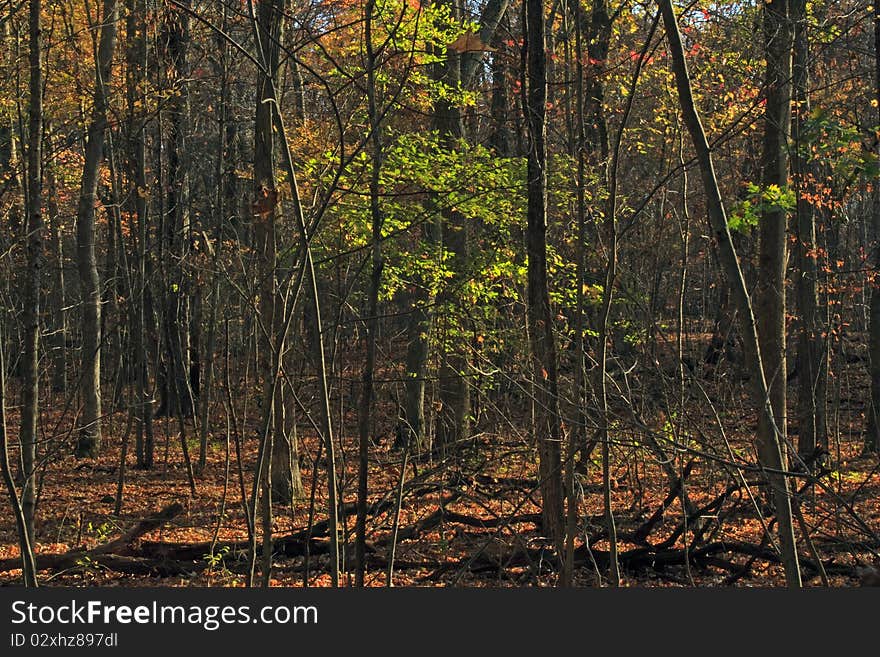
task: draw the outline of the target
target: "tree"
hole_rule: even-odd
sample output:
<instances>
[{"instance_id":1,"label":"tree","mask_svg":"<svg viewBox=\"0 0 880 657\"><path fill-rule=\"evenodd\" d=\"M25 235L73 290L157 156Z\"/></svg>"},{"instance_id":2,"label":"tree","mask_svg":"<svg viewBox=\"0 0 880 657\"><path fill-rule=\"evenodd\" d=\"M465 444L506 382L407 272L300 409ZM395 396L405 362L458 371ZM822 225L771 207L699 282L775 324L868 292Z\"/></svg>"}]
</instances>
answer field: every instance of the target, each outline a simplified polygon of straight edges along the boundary
<instances>
[{"instance_id":1,"label":"tree","mask_svg":"<svg viewBox=\"0 0 880 657\"><path fill-rule=\"evenodd\" d=\"M6 385L5 370L6 366L2 342L2 335L0 335L0 470L9 499L10 505L15 521L22 564L22 582L27 587L37 587L36 572L33 554L33 530L28 527L28 522L25 517L22 506L9 462L9 452L6 417Z\"/></svg>"},{"instance_id":2,"label":"tree","mask_svg":"<svg viewBox=\"0 0 880 657\"><path fill-rule=\"evenodd\" d=\"M755 315L764 369L776 426L784 456L787 424L786 398L785 273L787 258L787 209L779 205L766 204L759 222L759 252L758 281L755 293ZM762 182L765 189L786 189L788 185L789 162L787 141L791 122L791 84L792 34L788 5L790 0L772 0L763 4L763 10L766 68L765 86L766 96L762 160ZM763 435L770 434L771 426L760 429ZM772 451L775 447L763 443L764 448ZM763 461L768 462L770 456L766 453Z\"/></svg>"},{"instance_id":3,"label":"tree","mask_svg":"<svg viewBox=\"0 0 880 657\"><path fill-rule=\"evenodd\" d=\"M369 457L369 442L372 425L374 396L373 383L376 361L376 351L378 324L378 304L384 259L382 252L382 229L384 220L380 203L380 179L383 157L382 128L377 96L376 78L378 63L373 41L373 28L376 3L372 0L368 0L365 10L364 27L364 37L366 60L368 114L372 153L369 188L371 227L371 262L370 281L367 295L365 348L366 356L362 378L362 389L358 423L359 437L358 489L356 539L356 585L364 587L366 568L366 535Z\"/></svg>"},{"instance_id":4,"label":"tree","mask_svg":"<svg viewBox=\"0 0 880 657\"><path fill-rule=\"evenodd\" d=\"M181 425L183 418L193 416L196 391L191 384L190 373L197 366L192 362L190 317L191 311L191 286L185 265L190 255L192 239L188 138L190 111L189 94L190 0L185 0L179 5L170 5L162 11L160 37L161 56L171 85L166 110L160 114L160 134L167 118L167 135L164 142L165 160L160 156L158 161L164 196L164 206L160 215L162 282L162 328L164 356L157 386L160 393L160 404L157 414L177 417ZM186 453L186 443L182 435L182 445Z\"/></svg>"},{"instance_id":5,"label":"tree","mask_svg":"<svg viewBox=\"0 0 880 657\"><path fill-rule=\"evenodd\" d=\"M92 114L87 134L86 153L77 212L77 261L83 308L82 384L83 414L76 450L77 457L97 457L101 445L101 294L95 249L95 215L98 174L102 160L107 127L108 86L111 74L116 41L116 28L118 13L117 0L105 0L95 63L95 77Z\"/></svg>"},{"instance_id":6,"label":"tree","mask_svg":"<svg viewBox=\"0 0 880 657\"><path fill-rule=\"evenodd\" d=\"M825 413L827 370L826 350L821 332L818 286L818 258L815 211L807 197L806 184L812 169L808 156L809 146L804 140L806 125L811 109L809 93L810 75L810 52L806 0L791 0L791 21L794 27L794 46L793 79L795 110L792 126L793 153L791 166L797 193L796 210L795 273L795 291L798 322L796 367L798 376L798 453L805 462L814 462L817 449L827 448L827 434Z\"/></svg>"},{"instance_id":7,"label":"tree","mask_svg":"<svg viewBox=\"0 0 880 657\"><path fill-rule=\"evenodd\" d=\"M870 294L869 353L871 388L871 395L869 405L867 429L864 444L864 452L880 452L880 278L877 273L880 268L880 186L875 180L871 227L874 241L872 248L873 272L869 279L871 290ZM880 5L874 3L874 52L875 74L875 95L873 100L877 107L877 118L880 118ZM880 155L880 144L875 148Z\"/></svg>"},{"instance_id":8,"label":"tree","mask_svg":"<svg viewBox=\"0 0 880 657\"><path fill-rule=\"evenodd\" d=\"M130 193L137 221L137 244L135 282L137 294L131 302L135 304L132 314L132 348L134 352L137 408L136 460L139 467L147 469L152 468L154 459L154 443L152 423L153 409L149 377L149 362L147 329L151 319L151 306L149 302L148 257L149 188L146 169L146 96L145 83L147 68L146 23L146 0L127 0L126 31L127 44L126 53L126 89L128 109L130 114L128 122L128 175L130 182Z\"/></svg>"},{"instance_id":9,"label":"tree","mask_svg":"<svg viewBox=\"0 0 880 657\"><path fill-rule=\"evenodd\" d=\"M281 206L275 182L277 175L273 113L279 111L272 104L277 101L274 93L280 82L280 55L287 4L285 0L276 0L268 3L260 3L258 10L258 43L262 68L259 74L255 120L254 171L254 237L259 254L260 308L263 377L266 385L277 387L274 398L271 441L273 497L283 504L302 496L302 484L299 473L296 447L293 436L288 432L284 414L292 412L283 392L284 381L275 381L273 361L281 362L286 348L286 298L279 286L277 271L278 257L278 226Z\"/></svg>"},{"instance_id":10,"label":"tree","mask_svg":"<svg viewBox=\"0 0 880 657\"><path fill-rule=\"evenodd\" d=\"M528 263L528 318L532 357L532 367L535 384L535 439L538 449L543 524L544 529L554 542L558 554L563 554L563 494L561 460L562 431L558 404L557 361L547 277L547 182L546 117L547 77L545 43L545 21L543 3L539 0L527 0L525 34L527 54L527 96L524 106L529 139L527 178L528 202L526 244Z\"/></svg>"},{"instance_id":11,"label":"tree","mask_svg":"<svg viewBox=\"0 0 880 657\"><path fill-rule=\"evenodd\" d=\"M857 0L632 4L623 0L259 1L125 0L48 3L17 0L0 12L0 353L5 356L0 444L7 511L0 522L14 555L0 560L0 573L24 567L24 580L69 584L118 571L144 580L159 572L200 584L288 585L395 585L417 581L451 584L650 584L656 575L699 586L711 581L798 584L838 584L856 571L843 562L826 569L829 543L812 540L845 525L854 560L867 560L876 531L870 510L870 453L880 432L866 384L880 360L869 336L880 324L871 307L880 259L877 124L880 120L880 28ZM174 516L149 513L147 490L186 497L194 531L134 542L131 537ZM89 490L69 487L71 453L77 444L102 462L87 463ZM40 542L80 545L64 555ZM115 485L115 506L97 490ZM116 11L114 56L107 53ZM99 427L101 450L86 434ZM866 434L845 430L868 420Z\"/></svg>"},{"instance_id":12,"label":"tree","mask_svg":"<svg viewBox=\"0 0 880 657\"><path fill-rule=\"evenodd\" d=\"M683 119L695 148L707 203L709 223L718 247L720 260L736 304L751 371L750 386L752 399L759 416L757 441L759 456L762 466L771 470L768 474L778 523L783 563L787 582L790 587L801 587L801 579L799 562L793 527L791 503L783 456L782 434L775 425L775 416L768 385L764 373L763 355L751 301L731 238L726 211L717 180L711 151L695 104L677 20L670 0L660 0L660 8L666 31Z\"/></svg>"},{"instance_id":13,"label":"tree","mask_svg":"<svg viewBox=\"0 0 880 657\"><path fill-rule=\"evenodd\" d=\"M404 412L409 438L422 448L426 447L424 400L431 332L434 327L434 306L443 304L456 305L456 291L469 274L468 228L459 212L438 200L439 219L426 227L426 237L451 252L453 275L435 300L428 299L427 286L423 280L412 299L412 309L407 329L408 343L406 362L407 379ZM509 6L509 0L490 0L484 7L479 23L479 35L463 34L464 46L453 42L431 67L434 84L448 88L433 104L432 128L440 134L441 147L455 151L466 137L462 113L455 95L472 87L476 78L481 57L491 42ZM441 450L468 437L471 423L471 397L467 351L460 336L454 335L462 330L459 326L447 326L447 332L454 334L443 353L439 377L439 415L436 428L436 437ZM460 21L462 17L456 2L441 0L436 5L447 9L453 20Z\"/></svg>"},{"instance_id":14,"label":"tree","mask_svg":"<svg viewBox=\"0 0 880 657\"><path fill-rule=\"evenodd\" d=\"M34 546L36 503L36 460L39 378L40 294L43 253L44 223L42 212L42 153L43 105L42 0L29 0L28 41L29 87L26 177L27 274L25 279L23 323L24 327L22 381L22 403L20 436L21 454L21 504L24 524L29 545Z\"/></svg>"}]
</instances>

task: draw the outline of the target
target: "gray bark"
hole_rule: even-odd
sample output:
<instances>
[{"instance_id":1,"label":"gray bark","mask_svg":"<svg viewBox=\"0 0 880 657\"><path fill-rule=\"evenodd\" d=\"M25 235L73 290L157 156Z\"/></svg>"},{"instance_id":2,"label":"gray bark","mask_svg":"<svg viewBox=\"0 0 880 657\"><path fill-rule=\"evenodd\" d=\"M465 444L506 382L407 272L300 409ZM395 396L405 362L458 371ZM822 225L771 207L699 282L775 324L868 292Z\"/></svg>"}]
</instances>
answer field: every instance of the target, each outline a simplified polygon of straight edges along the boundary
<instances>
[{"instance_id":1,"label":"gray bark","mask_svg":"<svg viewBox=\"0 0 880 657\"><path fill-rule=\"evenodd\" d=\"M65 289L63 236L57 201L57 181L51 166L47 171L48 194L47 205L49 216L48 235L52 261L50 276L51 280L48 295L50 326L46 341L50 353L51 367L51 384L53 391L63 393L67 392L67 340L68 334Z\"/></svg>"},{"instance_id":2,"label":"gray bark","mask_svg":"<svg viewBox=\"0 0 880 657\"><path fill-rule=\"evenodd\" d=\"M755 314L763 364L776 426L780 439L784 439L787 433L786 388L785 273L787 258L787 211L779 207L770 207L763 210L759 226L759 252L757 285L755 291ZM774 185L783 190L787 189L789 166L788 145L791 111L791 61L792 41L787 0L771 0L763 4L766 67L765 88L767 94L764 127L762 161L762 181L765 190ZM762 433L767 434L772 430L769 426L763 428ZM761 443L766 448L772 450L772 446ZM786 453L783 445L783 460Z\"/></svg>"},{"instance_id":3,"label":"gray bark","mask_svg":"<svg viewBox=\"0 0 880 657\"><path fill-rule=\"evenodd\" d=\"M276 146L273 131L274 94L279 82L280 68L279 60L284 18L287 5L286 0L274 0L259 5L258 18L261 61L269 74L261 72L258 79L258 94L255 119L254 174L255 195L254 232L259 257L260 303L260 322L262 367L266 384L271 385L273 353L278 353L281 363L286 346L285 298L278 286L277 255L277 226L280 219L280 208L276 186ZM284 416L291 411L284 398L284 380L274 387L272 427L269 439L271 448L272 498L285 504L303 496L303 491L296 454L295 435L287 431L288 425Z\"/></svg>"},{"instance_id":4,"label":"gray bark","mask_svg":"<svg viewBox=\"0 0 880 657\"><path fill-rule=\"evenodd\" d=\"M36 572L34 561L32 537L33 532L28 530L28 525L25 519L21 502L9 463L5 394L5 364L2 333L0 333L0 470L9 499L10 507L14 517L15 521L22 563L22 581L25 587L37 587Z\"/></svg>"},{"instance_id":5,"label":"gray bark","mask_svg":"<svg viewBox=\"0 0 880 657\"><path fill-rule=\"evenodd\" d=\"M101 295L95 250L95 213L98 173L103 157L103 148L107 122L107 84L110 78L116 39L116 26L118 11L116 0L105 0L103 4L102 21L97 53L92 115L88 131L84 166L77 211L76 229L77 243L77 263L80 282L83 313L82 376L81 390L83 411L76 450L77 457L95 457L100 453L101 437Z\"/></svg>"}]
</instances>

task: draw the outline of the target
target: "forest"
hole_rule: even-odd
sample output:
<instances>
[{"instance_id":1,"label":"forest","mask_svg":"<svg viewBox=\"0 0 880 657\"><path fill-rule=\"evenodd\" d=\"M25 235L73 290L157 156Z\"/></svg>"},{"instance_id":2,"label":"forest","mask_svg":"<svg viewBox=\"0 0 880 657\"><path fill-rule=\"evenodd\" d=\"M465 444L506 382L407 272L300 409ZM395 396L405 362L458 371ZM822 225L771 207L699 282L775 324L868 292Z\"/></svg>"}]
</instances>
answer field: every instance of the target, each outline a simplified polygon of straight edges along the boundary
<instances>
[{"instance_id":1,"label":"forest","mask_svg":"<svg viewBox=\"0 0 880 657\"><path fill-rule=\"evenodd\" d=\"M856 587L880 583L880 5L851 0L0 0L0 587Z\"/></svg>"}]
</instances>

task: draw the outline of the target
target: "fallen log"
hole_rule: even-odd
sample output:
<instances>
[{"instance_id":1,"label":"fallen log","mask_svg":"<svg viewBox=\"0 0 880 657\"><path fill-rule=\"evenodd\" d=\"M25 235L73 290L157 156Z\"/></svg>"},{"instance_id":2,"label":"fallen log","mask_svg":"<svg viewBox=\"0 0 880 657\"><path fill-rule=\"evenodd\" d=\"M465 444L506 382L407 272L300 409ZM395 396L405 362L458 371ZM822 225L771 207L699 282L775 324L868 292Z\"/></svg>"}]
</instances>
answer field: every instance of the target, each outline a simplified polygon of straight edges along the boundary
<instances>
[{"instance_id":1,"label":"fallen log","mask_svg":"<svg viewBox=\"0 0 880 657\"><path fill-rule=\"evenodd\" d=\"M320 552L323 543L319 539L328 536L329 524L327 520L322 520L311 527L284 534L273 536L273 554L282 554L286 556L304 556L307 541ZM208 541L193 543L176 543L161 541L143 541L141 545L141 555L178 559L202 559L211 552L212 543ZM213 545L214 553L223 550L233 554L238 552L245 553L250 549L250 542L247 538L236 541L220 541ZM392 501L383 501L373 504L368 510L368 515L375 516L393 507ZM354 515L356 511L356 503L352 502L341 506L340 517ZM258 546L258 554L261 554L261 546Z\"/></svg>"},{"instance_id":2,"label":"fallen log","mask_svg":"<svg viewBox=\"0 0 880 657\"><path fill-rule=\"evenodd\" d=\"M103 565L111 562L115 559L118 564L120 559L129 556L133 556L134 549L133 545L138 538L162 525L182 513L185 507L176 501L152 516L143 520L118 538L89 550L81 548L58 554L38 554L34 555L36 570L59 570L85 564L89 561ZM20 568L22 563L19 557L0 561L0 572Z\"/></svg>"},{"instance_id":3,"label":"fallen log","mask_svg":"<svg viewBox=\"0 0 880 657\"><path fill-rule=\"evenodd\" d=\"M684 566L687 561L698 567L717 567L728 571L741 567L729 560L721 558L722 555L736 555L761 559L776 564L780 563L780 558L774 551L763 546L739 541L716 541L694 549L659 549L655 547L637 547L618 554L620 568L635 572L651 570L658 571L671 566ZM439 581L447 572L463 570L472 574L496 573L514 567L528 567L534 563L541 563L546 573L559 569L558 558L547 550L518 548L505 553L485 554L481 552L450 563L445 563L419 580L424 581ZM595 563L600 569L609 567L609 552L593 549L590 554L583 545L575 551L575 567L593 569ZM858 578L859 574L857 567L834 564L830 561L823 563L828 572ZM803 568L818 573L818 565L811 559L804 557L800 561Z\"/></svg>"},{"instance_id":4,"label":"fallen log","mask_svg":"<svg viewBox=\"0 0 880 657\"><path fill-rule=\"evenodd\" d=\"M632 542L639 544L647 543L647 539L668 508L680 497L684 482L690 475L696 461L692 460L685 465L681 476L677 478L667 495L661 504L649 518L638 528L632 534Z\"/></svg>"}]
</instances>

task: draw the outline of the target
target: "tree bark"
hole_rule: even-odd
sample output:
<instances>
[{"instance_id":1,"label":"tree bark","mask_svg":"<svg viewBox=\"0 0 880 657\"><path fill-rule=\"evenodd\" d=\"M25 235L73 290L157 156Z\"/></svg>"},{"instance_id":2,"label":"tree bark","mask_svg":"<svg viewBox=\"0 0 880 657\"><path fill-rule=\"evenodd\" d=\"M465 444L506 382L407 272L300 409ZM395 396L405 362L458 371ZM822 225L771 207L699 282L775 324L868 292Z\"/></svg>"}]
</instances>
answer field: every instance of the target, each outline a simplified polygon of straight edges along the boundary
<instances>
[{"instance_id":1,"label":"tree bark","mask_svg":"<svg viewBox=\"0 0 880 657\"><path fill-rule=\"evenodd\" d=\"M33 532L29 531L11 469L9 461L5 395L5 364L2 333L0 333L0 471L6 487L12 513L15 519L22 569L22 580L25 587L37 587L32 540Z\"/></svg>"},{"instance_id":2,"label":"tree bark","mask_svg":"<svg viewBox=\"0 0 880 657\"><path fill-rule=\"evenodd\" d=\"M81 391L83 406L83 415L76 450L76 456L93 458L99 455L101 443L101 326L101 295L95 250L95 213L98 173L103 157L103 147L107 125L107 87L110 77L116 40L117 0L104 0L102 20L97 54L92 116L88 131L85 159L76 220L77 247L77 263L80 282L83 312L82 376Z\"/></svg>"},{"instance_id":3,"label":"tree bark","mask_svg":"<svg viewBox=\"0 0 880 657\"><path fill-rule=\"evenodd\" d=\"M459 309L461 301L455 294L467 272L469 262L467 224L454 208L449 208L441 201L441 228L438 232L442 247L448 249L451 255L450 269L455 273L439 292L436 301L438 306L449 305L446 309L440 308L444 322L446 337L440 366L438 387L439 407L437 415L435 437L438 449L454 448L470 434L470 394L468 377L469 361L464 343ZM440 147L452 151L459 149L461 140L465 139L465 127L460 109L453 99L441 98L434 105L432 128L439 132ZM462 56L451 48L446 51L445 60L434 65L434 80L456 90L462 83ZM460 18L458 5L455 1L447 0L446 4L455 18Z\"/></svg>"},{"instance_id":4,"label":"tree bark","mask_svg":"<svg viewBox=\"0 0 880 657\"><path fill-rule=\"evenodd\" d=\"M869 371L871 383L871 395L869 404L867 429L862 449L866 453L880 452L880 180L875 179L872 218L872 244L870 248L872 259L872 274L869 278L871 289L869 316ZM878 105L877 110L878 119L880 119L880 3L874 2L874 11L875 99ZM880 155L880 141L875 148Z\"/></svg>"},{"instance_id":5,"label":"tree bark","mask_svg":"<svg viewBox=\"0 0 880 657\"><path fill-rule=\"evenodd\" d=\"M528 317L536 401L535 439L538 447L540 483L544 529L554 542L559 554L563 553L564 530L563 519L563 493L561 463L561 442L562 438L557 383L557 362L547 278L547 209L546 96L547 87L545 39L545 20L542 0L527 0L526 10L527 88L526 116L529 139L527 170L527 229L526 234L528 293Z\"/></svg>"},{"instance_id":6,"label":"tree bark","mask_svg":"<svg viewBox=\"0 0 880 657\"><path fill-rule=\"evenodd\" d=\"M57 203L58 187L53 167L49 166L47 172L48 193L47 206L49 216L48 235L52 257L51 280L48 296L51 329L46 341L51 354L52 369L51 374L51 385L54 392L67 393L67 342L68 332L65 290L63 234L59 208Z\"/></svg>"},{"instance_id":7,"label":"tree bark","mask_svg":"<svg viewBox=\"0 0 880 657\"><path fill-rule=\"evenodd\" d=\"M200 435L198 469L201 473L206 468L209 437L211 422L210 409L215 377L214 357L216 349L219 309L222 304L221 291L220 257L223 243L224 226L228 219L228 213L234 205L234 195L230 189L231 177L227 175L227 168L231 165L232 145L235 135L229 96L230 92L229 45L227 40L221 37L217 40L220 53L215 70L219 80L217 141L214 200L215 208L215 220L213 228L213 248L209 250L212 256L211 299L206 335L204 386L199 395ZM221 10L221 30L227 34L229 27L229 8L224 4Z\"/></svg>"},{"instance_id":8,"label":"tree bark","mask_svg":"<svg viewBox=\"0 0 880 657\"><path fill-rule=\"evenodd\" d=\"M405 426L401 428L400 434L403 438L395 442L395 449L401 449L407 444L412 444L415 451L422 452L431 448L426 422L424 403L428 370L427 366L430 344L429 339L433 322L433 308L428 306L429 300L426 287L422 284L410 294L411 307L407 324L407 350L405 359L406 377L405 385L404 418Z\"/></svg>"},{"instance_id":9,"label":"tree bark","mask_svg":"<svg viewBox=\"0 0 880 657\"><path fill-rule=\"evenodd\" d=\"M749 381L750 393L760 419L758 429L759 458L762 466L767 468L779 527L778 532L783 565L788 586L801 587L801 578L794 529L788 481L785 475L781 438L775 426L774 411L770 401L752 305L729 230L726 211L716 176L711 152L693 96L679 28L671 0L658 0L665 26L682 114L695 148L706 198L709 224L718 247L719 259L731 289L732 296L737 308L748 361L752 375Z\"/></svg>"},{"instance_id":10,"label":"tree bark","mask_svg":"<svg viewBox=\"0 0 880 657\"><path fill-rule=\"evenodd\" d=\"M258 75L258 91L255 121L254 168L255 203L254 224L255 247L259 255L261 356L265 380L272 376L272 352L278 352L282 363L286 345L285 298L278 286L277 257L277 226L280 219L279 195L275 185L277 171L273 119L275 92L279 82L280 69L279 58L287 4L287 0L273 0L259 5L257 18L261 64L266 68ZM275 387L276 395L273 405L271 444L272 497L283 504L302 497L303 491L293 434L288 432L285 418L284 381Z\"/></svg>"},{"instance_id":11,"label":"tree bark","mask_svg":"<svg viewBox=\"0 0 880 657\"><path fill-rule=\"evenodd\" d=\"M41 0L29 0L29 64L30 74L29 89L26 176L27 274L25 278L23 323L22 402L20 435L21 455L21 499L23 518L29 545L34 548L34 525L36 505L35 482L39 380L38 364L40 327L40 285L43 259L44 222L42 212L42 188L43 76Z\"/></svg>"},{"instance_id":12,"label":"tree bark","mask_svg":"<svg viewBox=\"0 0 880 657\"><path fill-rule=\"evenodd\" d=\"M808 145L803 142L804 124L810 112L809 85L809 41L807 21L806 0L791 0L792 22L794 26L794 50L793 77L795 116L792 126L793 148L792 171L797 193L797 239L794 244L796 265L795 274L795 292L798 318L797 331L798 404L797 411L798 435L798 453L805 462L815 462L814 453L817 448L827 448L827 434L825 408L827 376L827 364L826 351L822 337L817 286L818 280L818 262L815 215L811 203L804 198L804 184L810 171L807 153Z\"/></svg>"},{"instance_id":13,"label":"tree bark","mask_svg":"<svg viewBox=\"0 0 880 657\"><path fill-rule=\"evenodd\" d=\"M190 362L190 289L184 267L190 251L189 179L186 163L189 116L189 77L188 66L190 39L190 18L187 10L191 0L182 0L183 8L171 7L165 12L162 33L164 53L173 84L167 104L168 127L165 205L162 220L164 227L164 247L163 332L165 340L165 366L159 387L161 399L158 415L191 417L194 410L189 378Z\"/></svg>"},{"instance_id":14,"label":"tree bark","mask_svg":"<svg viewBox=\"0 0 880 657\"><path fill-rule=\"evenodd\" d=\"M153 466L154 454L152 393L149 386L149 364L147 337L147 325L151 318L147 273L149 205L148 201L149 193L146 171L146 119L140 114L146 110L145 86L147 65L146 30L146 0L127 0L126 34L128 45L126 53L127 67L127 100L130 112L128 130L128 164L131 187L130 195L132 199L137 220L137 248L136 298L132 300L134 304L132 346L135 362L137 423L136 446L136 461L139 468L148 469Z\"/></svg>"},{"instance_id":15,"label":"tree bark","mask_svg":"<svg viewBox=\"0 0 880 657\"><path fill-rule=\"evenodd\" d=\"M769 396L780 441L784 441L787 434L786 388L785 273L787 258L787 210L776 205L764 208L759 224L759 256L757 285L755 291L755 315L765 377L768 386ZM766 66L765 88L767 97L764 121L763 150L761 159L763 188L766 190L774 186L784 191L788 188L789 159L788 154L788 137L791 119L791 59L792 43L788 4L790 0L771 0L763 4L763 17ZM758 447L772 452L773 446L762 441ZM759 431L763 435L768 435L772 428L768 426ZM785 442L781 442L784 464L785 462Z\"/></svg>"},{"instance_id":16,"label":"tree bark","mask_svg":"<svg viewBox=\"0 0 880 657\"><path fill-rule=\"evenodd\" d=\"M372 158L369 191L371 226L371 273L367 296L365 349L366 359L362 375L362 394L358 417L359 441L357 515L356 528L356 586L363 587L365 583L366 565L366 528L368 497L369 442L373 414L374 378L378 324L378 303L383 267L381 232L384 221L380 197L380 177L383 160L383 154L381 117L377 102L376 75L378 64L373 42L373 16L375 9L375 0L368 0L365 10L365 35L368 112L372 152Z\"/></svg>"}]
</instances>

